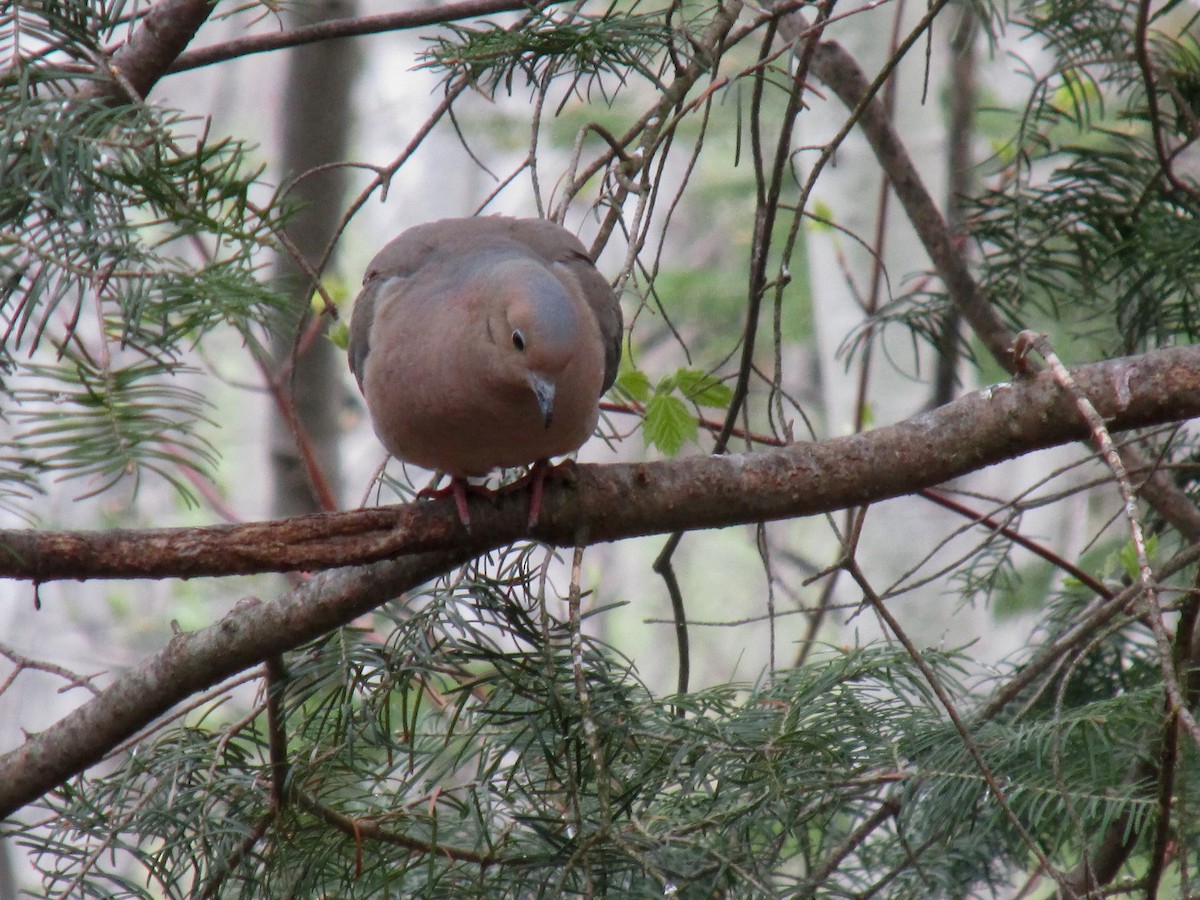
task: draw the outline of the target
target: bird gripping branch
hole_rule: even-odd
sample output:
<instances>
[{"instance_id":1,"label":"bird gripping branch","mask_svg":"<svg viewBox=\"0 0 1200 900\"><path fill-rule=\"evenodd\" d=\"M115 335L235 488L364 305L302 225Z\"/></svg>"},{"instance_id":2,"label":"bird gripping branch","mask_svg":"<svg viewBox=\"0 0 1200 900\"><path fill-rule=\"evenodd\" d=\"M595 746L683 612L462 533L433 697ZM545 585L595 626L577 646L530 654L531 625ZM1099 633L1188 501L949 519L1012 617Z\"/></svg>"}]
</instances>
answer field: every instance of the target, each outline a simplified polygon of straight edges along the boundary
<instances>
[{"instance_id":1,"label":"bird gripping branch","mask_svg":"<svg viewBox=\"0 0 1200 900\"><path fill-rule=\"evenodd\" d=\"M349 360L381 442L397 458L449 476L459 518L469 528L466 478L485 476L494 469L533 465L529 526L536 525L549 458L576 451L592 433L597 423L599 399L616 378L623 326L617 298L576 237L547 220L483 217L440 220L411 228L383 248L370 263L351 318Z\"/></svg>"}]
</instances>

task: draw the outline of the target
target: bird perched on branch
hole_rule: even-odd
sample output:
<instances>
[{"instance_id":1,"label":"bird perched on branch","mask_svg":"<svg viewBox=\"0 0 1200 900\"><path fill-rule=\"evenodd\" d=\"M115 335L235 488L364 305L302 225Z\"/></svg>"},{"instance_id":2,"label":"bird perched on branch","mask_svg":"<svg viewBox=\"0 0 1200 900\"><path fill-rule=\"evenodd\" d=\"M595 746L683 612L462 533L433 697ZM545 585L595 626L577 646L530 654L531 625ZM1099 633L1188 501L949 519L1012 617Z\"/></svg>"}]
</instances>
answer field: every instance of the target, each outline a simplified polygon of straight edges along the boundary
<instances>
[{"instance_id":1,"label":"bird perched on branch","mask_svg":"<svg viewBox=\"0 0 1200 900\"><path fill-rule=\"evenodd\" d=\"M388 451L399 459L449 476L459 518L469 527L465 478L485 476L494 469L531 465L530 525L536 524L549 458L574 451L591 435L597 422L599 399L615 380L620 354L622 318L616 296L575 236L548 220L485 217L447 219L411 228L383 248L370 263L352 314L348 360L365 398L377 435Z\"/></svg>"}]
</instances>

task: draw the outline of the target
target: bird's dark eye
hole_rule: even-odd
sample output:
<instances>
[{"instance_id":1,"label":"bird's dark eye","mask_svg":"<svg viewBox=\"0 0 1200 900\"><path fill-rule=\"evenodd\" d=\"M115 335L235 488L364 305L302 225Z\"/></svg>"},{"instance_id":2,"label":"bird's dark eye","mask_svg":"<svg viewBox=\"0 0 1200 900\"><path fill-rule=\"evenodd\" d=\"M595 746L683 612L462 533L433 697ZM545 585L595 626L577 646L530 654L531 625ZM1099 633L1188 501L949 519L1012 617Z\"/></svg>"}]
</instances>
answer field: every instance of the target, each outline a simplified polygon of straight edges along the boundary
<instances>
[{"instance_id":1,"label":"bird's dark eye","mask_svg":"<svg viewBox=\"0 0 1200 900\"><path fill-rule=\"evenodd\" d=\"M525 340L521 330L514 330L511 337L512 343L515 349L520 352L523 352L525 348Z\"/></svg>"}]
</instances>

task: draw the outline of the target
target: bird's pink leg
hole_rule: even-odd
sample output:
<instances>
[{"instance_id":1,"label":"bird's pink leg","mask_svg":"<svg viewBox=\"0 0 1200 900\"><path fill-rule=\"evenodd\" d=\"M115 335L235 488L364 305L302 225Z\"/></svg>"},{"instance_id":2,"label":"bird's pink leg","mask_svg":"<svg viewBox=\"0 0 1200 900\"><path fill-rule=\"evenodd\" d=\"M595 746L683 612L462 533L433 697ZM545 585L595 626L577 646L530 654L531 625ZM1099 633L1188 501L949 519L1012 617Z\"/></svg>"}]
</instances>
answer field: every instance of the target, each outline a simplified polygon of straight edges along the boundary
<instances>
[{"instance_id":1,"label":"bird's pink leg","mask_svg":"<svg viewBox=\"0 0 1200 900\"><path fill-rule=\"evenodd\" d=\"M460 520L466 528L470 529L470 516L467 501L467 493L466 489L467 483L464 479L456 478L452 478L450 484L450 488L453 494L457 512Z\"/></svg>"},{"instance_id":2,"label":"bird's pink leg","mask_svg":"<svg viewBox=\"0 0 1200 900\"><path fill-rule=\"evenodd\" d=\"M551 465L548 459L539 460L530 467L527 474L499 489L506 492L530 486L530 505L527 523L529 528L535 527L539 519L545 482L548 477L557 477L573 484L576 478L575 472L576 464L574 460L568 458L555 465Z\"/></svg>"},{"instance_id":3,"label":"bird's pink leg","mask_svg":"<svg viewBox=\"0 0 1200 900\"><path fill-rule=\"evenodd\" d=\"M453 497L460 522L469 530L471 522L467 501L468 492L475 493L490 498L494 503L494 492L482 485L474 485L462 478L452 477L447 487L439 489L432 487L442 476L437 474L432 485L423 489L418 493L418 497L440 499L449 495Z\"/></svg>"},{"instance_id":4,"label":"bird's pink leg","mask_svg":"<svg viewBox=\"0 0 1200 900\"><path fill-rule=\"evenodd\" d=\"M547 459L536 461L530 470L530 476L532 481L529 512L527 523L530 529L536 526L540 513L545 479L548 472L552 467Z\"/></svg>"}]
</instances>

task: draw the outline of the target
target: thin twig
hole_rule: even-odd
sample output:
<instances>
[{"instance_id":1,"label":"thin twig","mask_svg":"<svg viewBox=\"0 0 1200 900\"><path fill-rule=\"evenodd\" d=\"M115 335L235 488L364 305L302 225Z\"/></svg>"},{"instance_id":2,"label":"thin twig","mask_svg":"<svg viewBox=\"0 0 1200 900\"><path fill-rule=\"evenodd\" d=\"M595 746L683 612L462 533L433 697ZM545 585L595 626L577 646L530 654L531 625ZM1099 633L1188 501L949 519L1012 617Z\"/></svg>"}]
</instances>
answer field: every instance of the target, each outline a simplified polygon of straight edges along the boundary
<instances>
[{"instance_id":1,"label":"thin twig","mask_svg":"<svg viewBox=\"0 0 1200 900\"><path fill-rule=\"evenodd\" d=\"M506 860L491 853L483 853L467 848L447 844L439 840L425 841L383 827L375 818L353 817L339 812L303 790L292 789L292 797L298 805L357 843L367 839L388 844L425 856L436 854L451 860L474 863L481 865L505 864Z\"/></svg>"},{"instance_id":2,"label":"thin twig","mask_svg":"<svg viewBox=\"0 0 1200 900\"><path fill-rule=\"evenodd\" d=\"M981 750L958 711L953 700L934 671L885 604L881 602L854 561L849 560L847 572L862 589L867 600L907 652L946 711L965 748L974 761L985 783L1011 825L1041 866L1062 885L1064 877L1052 864L1038 841L1026 828L1008 802L1007 797L996 776L984 758Z\"/></svg>"},{"instance_id":3,"label":"thin twig","mask_svg":"<svg viewBox=\"0 0 1200 900\"><path fill-rule=\"evenodd\" d=\"M1179 750L1179 723L1177 715L1168 715L1164 725L1158 761L1158 810L1146 876L1146 900L1156 900L1161 880L1167 868L1172 832L1172 815ZM1200 610L1200 598L1194 593L1185 600L1181 609L1174 642L1176 666L1187 672L1195 663L1192 654L1192 643ZM1194 701L1195 692L1189 684L1189 693Z\"/></svg>"},{"instance_id":4,"label":"thin twig","mask_svg":"<svg viewBox=\"0 0 1200 900\"><path fill-rule=\"evenodd\" d=\"M286 785L289 771L286 717L284 710L285 688L287 680L287 669L282 655L273 655L266 660L264 666L266 678L265 685L268 734L268 744L270 759L270 796L272 811L277 818L282 816L286 803Z\"/></svg>"},{"instance_id":5,"label":"thin twig","mask_svg":"<svg viewBox=\"0 0 1200 900\"><path fill-rule=\"evenodd\" d=\"M1152 630L1172 714L1176 715L1195 743L1200 748L1200 726L1190 711L1174 665L1171 646L1157 594L1157 587L1140 521L1135 494L1123 461L1115 447L1103 418L1052 349L1046 335L1023 330L1018 336L1013 355L1021 361L1031 347L1036 349L1048 365L1056 380L1071 399L1090 430L1093 441L1112 473L1121 497L1138 566L1139 598Z\"/></svg>"},{"instance_id":6,"label":"thin twig","mask_svg":"<svg viewBox=\"0 0 1200 900\"><path fill-rule=\"evenodd\" d=\"M690 655L687 616L683 596L672 563L672 558L683 536L683 532L674 532L668 538L652 565L652 570L663 579L670 599L676 640L678 664L676 692L683 694L688 691L690 678Z\"/></svg>"},{"instance_id":7,"label":"thin twig","mask_svg":"<svg viewBox=\"0 0 1200 900\"><path fill-rule=\"evenodd\" d=\"M867 839L872 832L899 814L902 805L897 797L889 797L884 800L873 814L861 822L821 863L814 867L807 880L815 887L819 885L832 875L847 857Z\"/></svg>"},{"instance_id":8,"label":"thin twig","mask_svg":"<svg viewBox=\"0 0 1200 900\"><path fill-rule=\"evenodd\" d=\"M236 849L225 858L216 868L199 895L204 900L218 897L225 882L229 876L241 863L266 834L275 818L273 814L269 813L260 817L251 831L245 836Z\"/></svg>"},{"instance_id":9,"label":"thin twig","mask_svg":"<svg viewBox=\"0 0 1200 900\"><path fill-rule=\"evenodd\" d=\"M583 731L594 766L594 778L602 819L602 830L607 831L612 824L608 782L604 757L599 744L599 729L593 715L584 667L581 616L581 587L583 555L587 544L587 528L581 528L576 539L573 556L568 602L573 677L578 698Z\"/></svg>"},{"instance_id":10,"label":"thin twig","mask_svg":"<svg viewBox=\"0 0 1200 900\"><path fill-rule=\"evenodd\" d=\"M59 693L82 687L97 696L101 691L91 682L103 673L81 676L65 668L52 663L33 659L22 654L6 644L0 643L0 655L11 661L15 667L0 686L0 696L7 691L23 670L38 671L62 678L67 684L59 688Z\"/></svg>"}]
</instances>

